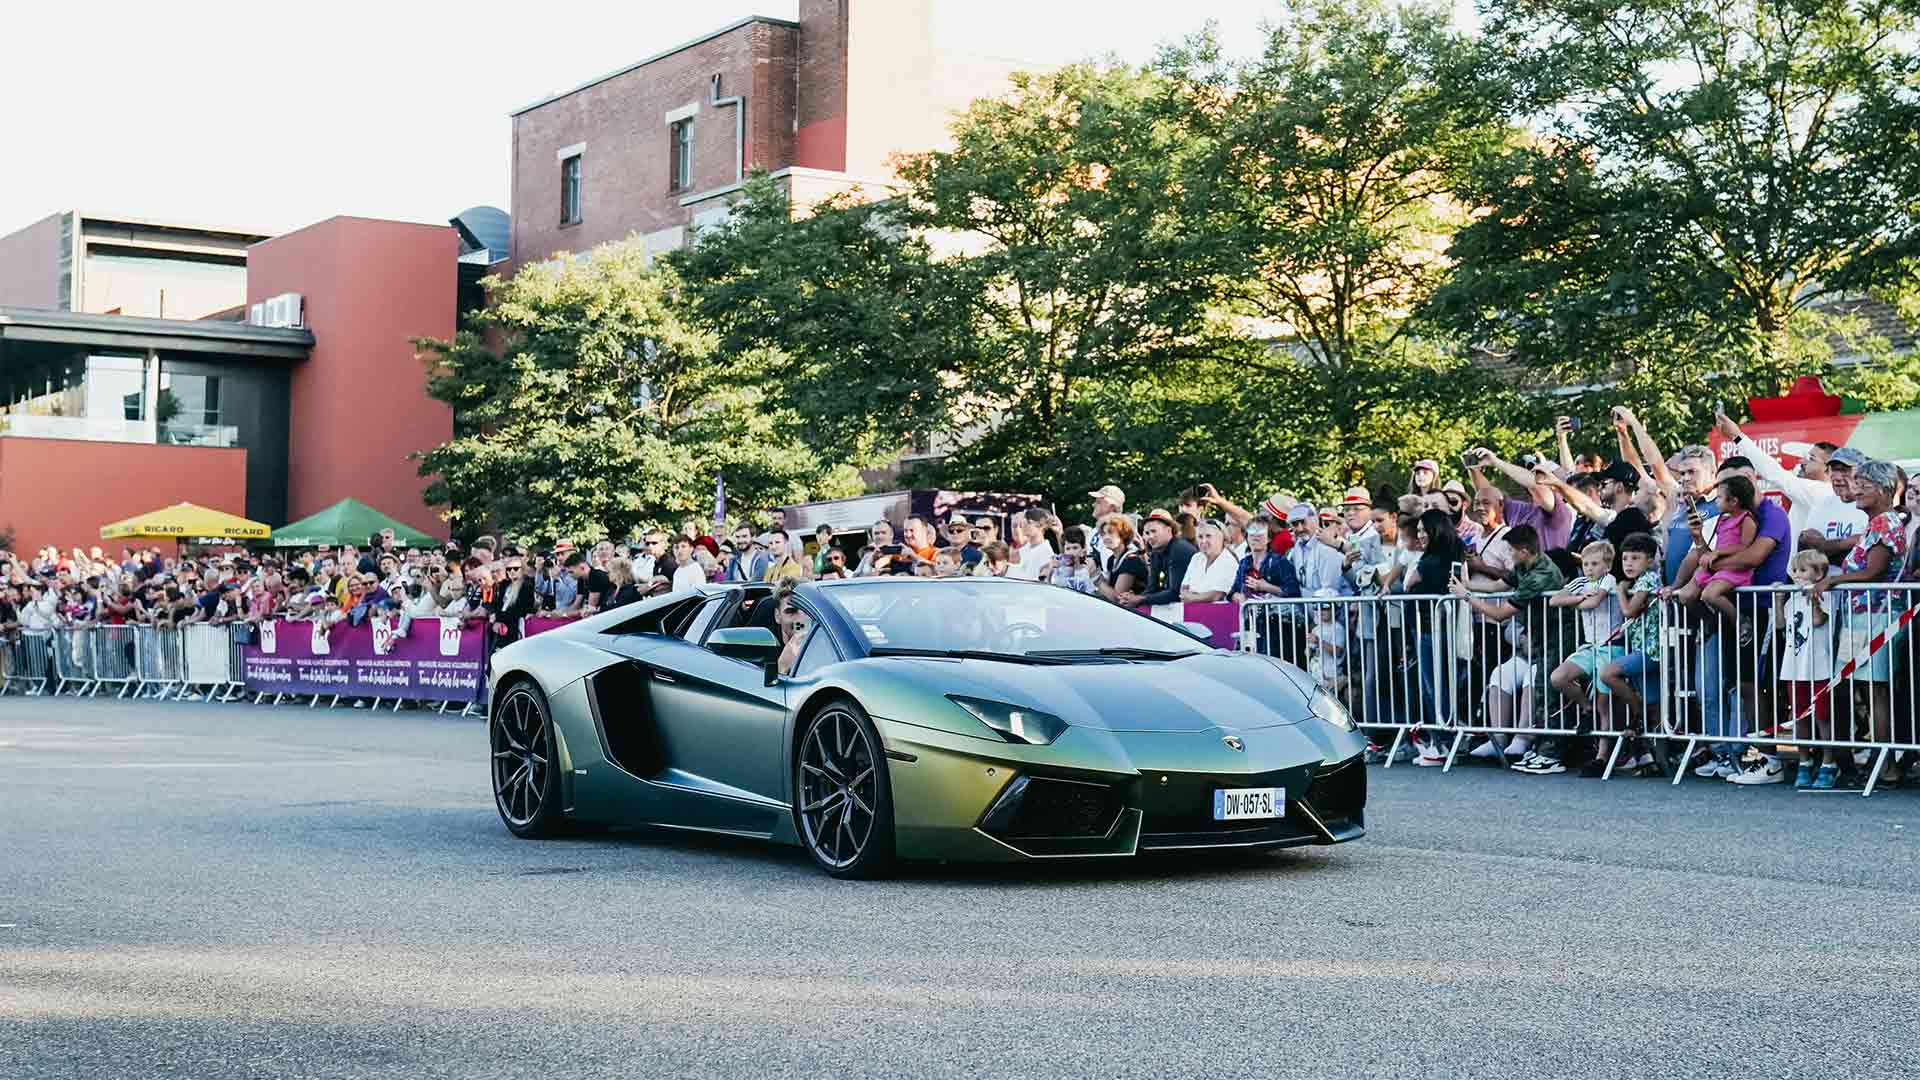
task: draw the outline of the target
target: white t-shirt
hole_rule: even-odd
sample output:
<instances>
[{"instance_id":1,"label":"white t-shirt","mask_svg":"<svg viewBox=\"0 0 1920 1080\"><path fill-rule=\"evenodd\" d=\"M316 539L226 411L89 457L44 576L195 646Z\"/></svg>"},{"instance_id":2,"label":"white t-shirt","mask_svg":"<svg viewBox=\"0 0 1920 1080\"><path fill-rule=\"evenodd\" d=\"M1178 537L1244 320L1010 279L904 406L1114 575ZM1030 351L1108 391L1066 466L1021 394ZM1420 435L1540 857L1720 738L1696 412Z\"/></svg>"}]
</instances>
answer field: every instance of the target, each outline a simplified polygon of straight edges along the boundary
<instances>
[{"instance_id":1,"label":"white t-shirt","mask_svg":"<svg viewBox=\"0 0 1920 1080\"><path fill-rule=\"evenodd\" d=\"M1230 594L1240 564L1228 553L1223 551L1210 565L1206 563L1206 556L1202 553L1196 552L1188 563L1182 583L1182 588L1196 592L1219 592L1223 598Z\"/></svg>"},{"instance_id":2,"label":"white t-shirt","mask_svg":"<svg viewBox=\"0 0 1920 1080\"><path fill-rule=\"evenodd\" d=\"M1599 593L1605 594L1606 599L1592 609L1578 608L1584 643L1590 645L1606 644L1621 621L1622 616L1616 580L1610 573L1597 580L1590 579L1584 576L1577 577L1564 588L1568 594L1589 597Z\"/></svg>"},{"instance_id":3,"label":"white t-shirt","mask_svg":"<svg viewBox=\"0 0 1920 1080\"><path fill-rule=\"evenodd\" d=\"M1810 529L1820 532L1824 539L1831 540L1855 536L1866 529L1869 518L1865 511L1834 494L1829 487L1825 494L1807 502L1804 517L1800 512L1803 503L1796 501L1788 512L1794 528L1794 545L1797 549L1799 530Z\"/></svg>"},{"instance_id":4,"label":"white t-shirt","mask_svg":"<svg viewBox=\"0 0 1920 1080\"><path fill-rule=\"evenodd\" d=\"M707 583L707 574L696 559L676 567L671 583L671 591L679 591L696 588Z\"/></svg>"},{"instance_id":5,"label":"white t-shirt","mask_svg":"<svg viewBox=\"0 0 1920 1080\"><path fill-rule=\"evenodd\" d=\"M1006 576L1010 578L1033 581L1041 581L1050 579L1053 558L1055 554L1048 541L1042 540L1020 547Z\"/></svg>"},{"instance_id":6,"label":"white t-shirt","mask_svg":"<svg viewBox=\"0 0 1920 1080\"><path fill-rule=\"evenodd\" d=\"M1835 494L1830 483L1801 477L1788 470L1749 437L1734 442L1733 453L1747 457L1764 483L1786 496L1791 531L1790 547L1797 551L1799 533L1809 529L1817 531L1826 539L1830 540L1853 536L1866 528L1868 517L1864 511Z\"/></svg>"},{"instance_id":7,"label":"white t-shirt","mask_svg":"<svg viewBox=\"0 0 1920 1080\"><path fill-rule=\"evenodd\" d=\"M1826 682L1833 676L1834 656L1833 630L1835 623L1830 610L1828 621L1823 625L1815 626L1811 600L1804 591L1786 595L1781 618L1782 648L1777 676L1781 681Z\"/></svg>"}]
</instances>

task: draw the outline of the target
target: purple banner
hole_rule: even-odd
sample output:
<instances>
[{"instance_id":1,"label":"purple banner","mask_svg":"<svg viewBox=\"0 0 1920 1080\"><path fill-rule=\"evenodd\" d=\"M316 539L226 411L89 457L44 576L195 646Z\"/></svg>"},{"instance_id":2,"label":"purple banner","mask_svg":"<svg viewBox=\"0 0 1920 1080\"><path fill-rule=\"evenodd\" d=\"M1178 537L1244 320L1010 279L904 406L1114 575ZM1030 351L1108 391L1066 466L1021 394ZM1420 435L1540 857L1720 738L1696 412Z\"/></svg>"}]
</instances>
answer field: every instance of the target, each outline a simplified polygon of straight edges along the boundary
<instances>
[{"instance_id":1,"label":"purple banner","mask_svg":"<svg viewBox=\"0 0 1920 1080\"><path fill-rule=\"evenodd\" d=\"M355 627L343 621L327 626L313 622L278 620L261 624L256 642L243 648L243 682L248 691L278 694L312 694L466 702L479 701L485 684L485 625L453 619L413 620L407 635L399 635L396 619L376 618Z\"/></svg>"}]
</instances>

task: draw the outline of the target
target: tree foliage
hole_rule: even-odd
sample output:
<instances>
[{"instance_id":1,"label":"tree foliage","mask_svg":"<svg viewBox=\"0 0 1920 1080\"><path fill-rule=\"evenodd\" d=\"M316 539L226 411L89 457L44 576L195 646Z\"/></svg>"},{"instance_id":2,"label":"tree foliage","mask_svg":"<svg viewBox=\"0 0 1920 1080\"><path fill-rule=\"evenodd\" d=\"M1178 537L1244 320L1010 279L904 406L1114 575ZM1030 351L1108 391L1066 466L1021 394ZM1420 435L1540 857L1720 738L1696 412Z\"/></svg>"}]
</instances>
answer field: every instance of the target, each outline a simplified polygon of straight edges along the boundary
<instances>
[{"instance_id":1,"label":"tree foliage","mask_svg":"<svg viewBox=\"0 0 1920 1080\"><path fill-rule=\"evenodd\" d=\"M1519 0L1494 8L1481 35L1463 36L1434 5L1290 0L1257 57L1235 62L1204 34L1168 49L1154 69L1082 64L1025 76L956 117L949 148L903 159L894 188L796 209L770 177L750 180L725 221L654 271L629 249L521 272L472 331L438 347L434 393L457 406L457 438L426 461L456 506L555 533L676 515L703 508L715 471L755 503L852 490L849 465L878 466L927 443L944 453L905 481L1041 493L1076 508L1087 490L1112 481L1146 504L1204 480L1244 492L1287 487L1326 497L1356 482L1398 486L1412 458L1452 459L1466 445L1544 449L1554 413L1582 415L1584 444L1604 448L1606 406L1623 402L1665 429L1704 433L1712 403L1780 392L1792 376L1813 372L1869 407L1904 407L1920 394L1920 360L1894 356L1853 306L1870 294L1920 313L1920 93L1915 0Z\"/></svg>"},{"instance_id":2,"label":"tree foliage","mask_svg":"<svg viewBox=\"0 0 1920 1080\"><path fill-rule=\"evenodd\" d=\"M970 348L963 281L938 265L924 237L900 227L898 203L845 197L828 201L797 217L785 192L765 174L751 177L723 224L700 232L699 243L675 253L671 259L687 283L694 317L717 333L720 351L730 356L765 351L779 401L808 420L799 433L816 451L863 464L882 464L893 452L950 428L949 387L957 382Z\"/></svg>"},{"instance_id":3,"label":"tree foliage","mask_svg":"<svg viewBox=\"0 0 1920 1080\"><path fill-rule=\"evenodd\" d=\"M534 540L628 534L640 525L709 510L716 478L724 477L735 505L763 506L857 492L857 476L813 452L791 434L800 418L768 401L752 372L757 356L722 360L714 334L687 321L684 289L672 270L649 265L640 245L626 242L522 268L512 279L489 281L493 299L453 341L421 341L429 363L428 393L452 405L459 420L453 440L424 454L420 472L435 478L427 499L451 505L456 526L496 525L515 537Z\"/></svg>"},{"instance_id":4,"label":"tree foliage","mask_svg":"<svg viewBox=\"0 0 1920 1080\"><path fill-rule=\"evenodd\" d=\"M1456 273L1430 310L1440 322L1505 350L1550 378L1589 382L1679 365L1696 393L1710 377L1732 392L1775 393L1822 351L1812 342L1836 330L1818 314L1835 301L1875 290L1897 290L1920 242L1920 68L1914 52L1913 0L1605 0L1595 3L1519 0L1498 9L1486 28L1487 66L1539 135L1483 165L1474 194L1489 211L1460 233L1451 251Z\"/></svg>"}]
</instances>

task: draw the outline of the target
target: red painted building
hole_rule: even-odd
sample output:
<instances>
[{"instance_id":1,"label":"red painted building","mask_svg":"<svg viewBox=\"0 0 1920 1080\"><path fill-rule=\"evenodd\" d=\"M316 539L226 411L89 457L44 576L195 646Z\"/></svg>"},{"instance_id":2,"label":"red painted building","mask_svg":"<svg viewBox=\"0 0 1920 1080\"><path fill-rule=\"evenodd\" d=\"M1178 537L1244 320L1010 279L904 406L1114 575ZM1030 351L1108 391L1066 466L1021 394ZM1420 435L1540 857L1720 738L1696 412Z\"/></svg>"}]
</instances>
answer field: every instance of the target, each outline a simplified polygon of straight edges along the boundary
<instances>
[{"instance_id":1,"label":"red painted building","mask_svg":"<svg viewBox=\"0 0 1920 1080\"><path fill-rule=\"evenodd\" d=\"M414 455L450 438L452 410L425 395L425 372L411 341L419 337L448 338L454 333L461 276L470 262L456 228L338 217L245 248L245 306L204 319L171 319L76 311L55 305L0 307L0 529L14 532L16 550L96 544L103 524L185 500L280 526L351 495L431 535L447 533L437 509L426 505ZM39 271L0 259L0 278L37 281Z\"/></svg>"},{"instance_id":2,"label":"red painted building","mask_svg":"<svg viewBox=\"0 0 1920 1080\"><path fill-rule=\"evenodd\" d=\"M302 518L346 497L355 497L426 533L445 535L445 525L421 497L426 485L410 455L448 441L452 433L452 410L425 393L425 370L411 341L417 337L450 338L455 330L458 244L453 228L337 216L250 248L247 296L250 305L281 294L298 294L304 301L304 323L315 339L309 358L291 369L287 434L286 515L280 522Z\"/></svg>"}]
</instances>

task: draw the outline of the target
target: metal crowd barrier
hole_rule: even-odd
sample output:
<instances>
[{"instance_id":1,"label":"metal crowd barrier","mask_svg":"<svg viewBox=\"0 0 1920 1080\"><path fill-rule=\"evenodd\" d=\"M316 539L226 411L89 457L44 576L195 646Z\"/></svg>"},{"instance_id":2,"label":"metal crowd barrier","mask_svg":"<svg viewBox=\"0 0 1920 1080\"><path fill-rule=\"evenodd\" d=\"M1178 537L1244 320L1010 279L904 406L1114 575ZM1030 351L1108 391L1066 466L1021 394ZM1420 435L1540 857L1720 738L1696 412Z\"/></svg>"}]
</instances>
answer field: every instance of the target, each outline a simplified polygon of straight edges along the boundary
<instances>
[{"instance_id":1,"label":"metal crowd barrier","mask_svg":"<svg viewBox=\"0 0 1920 1080\"><path fill-rule=\"evenodd\" d=\"M216 693L224 694L236 679L232 666L231 632L226 625L188 624L180 629L182 665L181 691L175 696L180 699L203 690L205 700L212 700Z\"/></svg>"},{"instance_id":2,"label":"metal crowd barrier","mask_svg":"<svg viewBox=\"0 0 1920 1080\"><path fill-rule=\"evenodd\" d=\"M1674 650L1670 738L1684 740L1690 754L1703 745L1729 755L1750 746L1839 753L1871 761L1863 792L1871 794L1895 754L1920 749L1920 716L1916 715L1920 652L1914 617L1920 610L1920 583L1837 586L1827 592L1817 605L1796 585L1739 588L1734 621L1701 606L1671 605L1679 644Z\"/></svg>"},{"instance_id":3,"label":"metal crowd barrier","mask_svg":"<svg viewBox=\"0 0 1920 1080\"><path fill-rule=\"evenodd\" d=\"M52 678L53 630L23 630L8 645L8 668L4 684L0 684L0 693L11 692L17 683L21 685L23 694L31 696L45 694Z\"/></svg>"},{"instance_id":4,"label":"metal crowd barrier","mask_svg":"<svg viewBox=\"0 0 1920 1080\"><path fill-rule=\"evenodd\" d=\"M1555 606L1543 598L1522 602L1510 592L1476 593L1495 615L1477 613L1463 597L1406 595L1272 599L1246 603L1242 612L1241 645L1295 664L1345 702L1356 722L1387 748L1386 766L1403 759L1450 770L1472 736L1487 736L1474 753L1504 762L1538 746L1542 741L1595 734L1624 736L1608 739L1608 774L1636 737L1658 729L1661 700L1657 694L1615 695L1599 677L1625 652L1613 627L1583 626L1578 609Z\"/></svg>"},{"instance_id":5,"label":"metal crowd barrier","mask_svg":"<svg viewBox=\"0 0 1920 1080\"><path fill-rule=\"evenodd\" d=\"M1472 737L1486 736L1473 753L1503 761L1544 741L1595 737L1609 777L1618 768L1669 771L1678 784L1696 752L1708 747L1729 756L1750 746L1806 752L1840 750L1872 760L1864 794L1870 794L1894 754L1920 749L1920 584L1834 587L1822 603L1825 625L1814 627L1805 590L1790 586L1740 589L1735 605L1739 620L1671 598L1656 600L1647 617L1659 621L1633 637L1648 649L1630 654L1617 614L1604 600L1597 615L1542 599L1518 604L1510 593L1477 593L1501 618L1475 612L1462 597L1406 596L1265 599L1242 605L1240 647L1291 662L1346 703L1356 722L1387 748L1388 767L1411 745L1414 761L1451 768Z\"/></svg>"},{"instance_id":6,"label":"metal crowd barrier","mask_svg":"<svg viewBox=\"0 0 1920 1080\"><path fill-rule=\"evenodd\" d=\"M116 696L176 700L187 699L232 701L246 698L245 647L254 640L254 627L239 623L219 625L194 622L178 628L131 624L71 627L48 630L24 630L0 645L0 693L93 695L106 688L116 688ZM463 715L485 714L485 703L423 700L419 704L446 712L458 709ZM343 695L277 695L272 696L275 704L287 697L308 697L309 707L317 707L324 698L336 706ZM409 699L394 697L392 706L397 711ZM388 699L376 697L370 703L376 709ZM253 698L257 703L268 696L264 691Z\"/></svg>"},{"instance_id":7,"label":"metal crowd barrier","mask_svg":"<svg viewBox=\"0 0 1920 1080\"><path fill-rule=\"evenodd\" d=\"M138 675L136 661L136 627L129 625L103 625L91 629L92 647L95 679L94 692L110 686L119 688L115 696L125 696L138 690Z\"/></svg>"},{"instance_id":8,"label":"metal crowd barrier","mask_svg":"<svg viewBox=\"0 0 1920 1080\"><path fill-rule=\"evenodd\" d=\"M91 628L63 628L52 631L51 639L56 695L63 693L71 686L76 694L90 693L95 686Z\"/></svg>"},{"instance_id":9,"label":"metal crowd barrier","mask_svg":"<svg viewBox=\"0 0 1920 1080\"><path fill-rule=\"evenodd\" d=\"M184 687L184 663L181 634L175 627L135 626L135 661L139 696L162 698Z\"/></svg>"}]
</instances>

